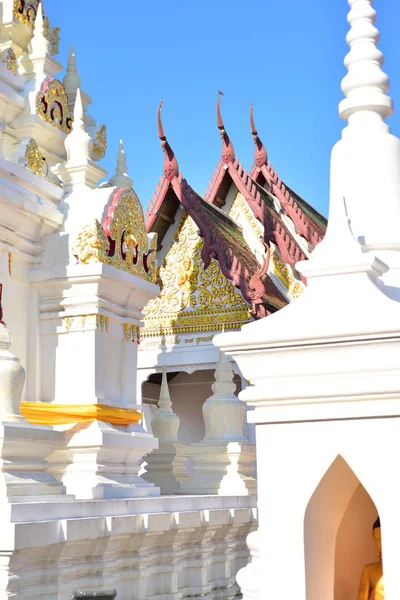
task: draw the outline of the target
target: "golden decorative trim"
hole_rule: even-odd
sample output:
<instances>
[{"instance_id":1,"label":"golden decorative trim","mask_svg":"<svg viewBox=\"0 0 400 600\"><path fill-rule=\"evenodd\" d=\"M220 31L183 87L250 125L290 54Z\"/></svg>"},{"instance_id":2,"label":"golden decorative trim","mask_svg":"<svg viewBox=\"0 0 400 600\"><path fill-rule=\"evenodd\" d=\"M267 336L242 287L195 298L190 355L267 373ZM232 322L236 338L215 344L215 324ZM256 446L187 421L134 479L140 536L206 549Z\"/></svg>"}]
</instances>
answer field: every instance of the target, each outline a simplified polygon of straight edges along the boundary
<instances>
[{"instance_id":1,"label":"golden decorative trim","mask_svg":"<svg viewBox=\"0 0 400 600\"><path fill-rule=\"evenodd\" d=\"M73 120L70 109L67 94L64 85L56 79L52 79L45 82L42 91L37 92L36 101L36 110L38 115L45 121L56 127L61 131L68 134L72 129L72 124Z\"/></svg>"},{"instance_id":2,"label":"golden decorative trim","mask_svg":"<svg viewBox=\"0 0 400 600\"><path fill-rule=\"evenodd\" d=\"M271 256L273 268L274 272L287 289L291 299L295 299L300 296L304 289L298 280L296 280L292 273L290 269L275 251L274 251Z\"/></svg>"},{"instance_id":3,"label":"golden decorative trim","mask_svg":"<svg viewBox=\"0 0 400 600\"><path fill-rule=\"evenodd\" d=\"M156 256L157 236L153 237L149 247L142 208L138 199L133 190L125 190L116 202L115 209L110 211L110 216L103 227L96 219L90 224L85 226L78 235L71 249L73 255L77 257L79 263L84 264L99 262L105 263L125 271L151 282L156 282ZM147 259L147 272L144 266ZM109 237L105 232L109 231Z\"/></svg>"},{"instance_id":4,"label":"golden decorative trim","mask_svg":"<svg viewBox=\"0 0 400 600\"><path fill-rule=\"evenodd\" d=\"M65 328L66 331L69 332L72 326L74 319L73 317L65 317L63 320Z\"/></svg>"},{"instance_id":5,"label":"golden decorative trim","mask_svg":"<svg viewBox=\"0 0 400 600\"><path fill-rule=\"evenodd\" d=\"M48 17L45 16L43 20L44 35L46 39L50 42L51 46L51 54L58 54L59 50L60 32L60 28L51 26Z\"/></svg>"},{"instance_id":6,"label":"golden decorative trim","mask_svg":"<svg viewBox=\"0 0 400 600\"><path fill-rule=\"evenodd\" d=\"M109 332L110 326L110 318L103 315L91 314L93 315L80 315L64 317L63 320L64 328L66 332L70 332L72 329L74 332L94 330L99 329L103 332Z\"/></svg>"},{"instance_id":7,"label":"golden decorative trim","mask_svg":"<svg viewBox=\"0 0 400 600\"><path fill-rule=\"evenodd\" d=\"M103 228L97 219L95 219L92 224L84 227L76 239L72 247L72 254L77 257L80 264L87 264L101 262L107 262L109 248L110 244L106 234Z\"/></svg>"},{"instance_id":8,"label":"golden decorative trim","mask_svg":"<svg viewBox=\"0 0 400 600\"><path fill-rule=\"evenodd\" d=\"M40 0L29 0L31 1L23 0L14 0L13 7L13 15L20 21L25 24L29 26L33 29L34 24L36 17L37 10Z\"/></svg>"},{"instance_id":9,"label":"golden decorative trim","mask_svg":"<svg viewBox=\"0 0 400 600\"><path fill-rule=\"evenodd\" d=\"M25 152L26 167L34 173L35 175L43 177L46 175L43 170L45 163L45 159L42 155L38 146L38 145L34 139L30 139Z\"/></svg>"},{"instance_id":10,"label":"golden decorative trim","mask_svg":"<svg viewBox=\"0 0 400 600\"><path fill-rule=\"evenodd\" d=\"M17 75L17 67L18 67L16 54L12 48L7 48L7 49L3 51L1 55L1 59L6 65L8 70L12 72L15 75Z\"/></svg>"},{"instance_id":11,"label":"golden decorative trim","mask_svg":"<svg viewBox=\"0 0 400 600\"><path fill-rule=\"evenodd\" d=\"M107 146L107 130L106 125L101 125L103 126L98 127L96 132L92 151L93 159L97 161L102 159L105 157Z\"/></svg>"},{"instance_id":12,"label":"golden decorative trim","mask_svg":"<svg viewBox=\"0 0 400 600\"><path fill-rule=\"evenodd\" d=\"M139 343L140 341L140 328L139 326L127 323L123 323L124 332L124 336L126 340L126 341L130 341Z\"/></svg>"},{"instance_id":13,"label":"golden decorative trim","mask_svg":"<svg viewBox=\"0 0 400 600\"><path fill-rule=\"evenodd\" d=\"M11 252L9 252L8 255L8 267L9 275L12 276L13 257L13 256Z\"/></svg>"},{"instance_id":14,"label":"golden decorative trim","mask_svg":"<svg viewBox=\"0 0 400 600\"><path fill-rule=\"evenodd\" d=\"M240 215L242 214L250 227L254 233L258 238L263 235L263 228L261 224L254 215L252 211L240 192L237 193L228 212L228 214L231 218L237 222L240 222Z\"/></svg>"},{"instance_id":15,"label":"golden decorative trim","mask_svg":"<svg viewBox=\"0 0 400 600\"><path fill-rule=\"evenodd\" d=\"M141 339L181 333L192 333L202 331L218 331L225 324L227 329L236 329L250 320L251 308L221 272L217 261L213 259L206 270L201 255L203 242L191 217L184 213L162 267L159 271L161 294L155 299L150 301L143 310L144 315L144 326L141 330Z\"/></svg>"}]
</instances>

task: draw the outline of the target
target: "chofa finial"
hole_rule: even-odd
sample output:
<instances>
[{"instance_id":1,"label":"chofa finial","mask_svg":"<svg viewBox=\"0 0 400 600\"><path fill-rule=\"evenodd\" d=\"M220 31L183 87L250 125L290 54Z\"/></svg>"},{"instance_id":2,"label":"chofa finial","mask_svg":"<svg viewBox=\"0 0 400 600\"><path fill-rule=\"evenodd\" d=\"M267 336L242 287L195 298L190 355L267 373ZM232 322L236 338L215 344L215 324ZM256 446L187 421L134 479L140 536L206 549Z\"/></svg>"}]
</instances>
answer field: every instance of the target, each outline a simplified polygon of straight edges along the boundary
<instances>
[{"instance_id":1,"label":"chofa finial","mask_svg":"<svg viewBox=\"0 0 400 600\"><path fill-rule=\"evenodd\" d=\"M227 133L226 132L221 113L221 98L224 93L218 90L217 111L217 125L223 142L222 145L222 159L225 164L229 164L235 160L235 153L233 145Z\"/></svg>"},{"instance_id":2,"label":"chofa finial","mask_svg":"<svg viewBox=\"0 0 400 600\"><path fill-rule=\"evenodd\" d=\"M158 125L158 135L161 142L161 147L165 154L164 163L164 174L167 180L172 181L179 173L179 167L178 162L173 151L168 142L165 134L162 122L161 112L163 104L163 102L161 99L158 109L157 113Z\"/></svg>"},{"instance_id":3,"label":"chofa finial","mask_svg":"<svg viewBox=\"0 0 400 600\"><path fill-rule=\"evenodd\" d=\"M252 134L255 146L256 146L254 156L254 162L256 166L260 168L268 162L268 156L267 151L264 145L260 139L257 130L255 126L254 117L254 104L252 104L250 110L250 116L251 134Z\"/></svg>"}]
</instances>

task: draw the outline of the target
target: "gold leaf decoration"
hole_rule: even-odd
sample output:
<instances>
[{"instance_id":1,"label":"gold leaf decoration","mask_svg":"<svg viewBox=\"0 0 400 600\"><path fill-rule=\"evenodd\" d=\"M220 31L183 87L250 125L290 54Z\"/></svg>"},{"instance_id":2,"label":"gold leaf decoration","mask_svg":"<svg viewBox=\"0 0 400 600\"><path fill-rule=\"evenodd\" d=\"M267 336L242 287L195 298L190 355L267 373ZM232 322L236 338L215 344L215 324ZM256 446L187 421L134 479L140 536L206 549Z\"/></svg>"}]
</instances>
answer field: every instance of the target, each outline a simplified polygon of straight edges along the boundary
<instances>
[{"instance_id":1,"label":"gold leaf decoration","mask_svg":"<svg viewBox=\"0 0 400 600\"><path fill-rule=\"evenodd\" d=\"M54 54L58 54L59 50L60 32L60 28L51 26L48 17L44 17L43 21L44 35L46 39L50 42L51 46L51 52L54 56Z\"/></svg>"},{"instance_id":2,"label":"gold leaf decoration","mask_svg":"<svg viewBox=\"0 0 400 600\"><path fill-rule=\"evenodd\" d=\"M17 75L17 58L15 53L13 49L11 48L7 48L2 54L1 60L6 64L8 70L12 72L15 75Z\"/></svg>"},{"instance_id":3,"label":"gold leaf decoration","mask_svg":"<svg viewBox=\"0 0 400 600\"><path fill-rule=\"evenodd\" d=\"M45 160L41 153L37 143L34 139L31 139L28 144L26 148L25 155L26 165L28 169L32 171L35 175L45 177L43 170L45 164Z\"/></svg>"},{"instance_id":4,"label":"gold leaf decoration","mask_svg":"<svg viewBox=\"0 0 400 600\"><path fill-rule=\"evenodd\" d=\"M107 130L106 125L101 125L103 126L98 127L96 132L92 151L93 159L97 161L102 159L105 157L107 146Z\"/></svg>"},{"instance_id":5,"label":"gold leaf decoration","mask_svg":"<svg viewBox=\"0 0 400 600\"><path fill-rule=\"evenodd\" d=\"M49 79L44 82L41 91L37 92L36 103L37 114L45 121L56 127L61 131L68 134L72 129L72 118L67 95L64 85L59 81L55 79Z\"/></svg>"},{"instance_id":6,"label":"gold leaf decoration","mask_svg":"<svg viewBox=\"0 0 400 600\"><path fill-rule=\"evenodd\" d=\"M240 214L243 214L246 220L250 227L257 236L258 237L263 235L263 228L261 224L254 215L252 211L242 195L238 192L235 197L229 210L228 214L233 220L238 221Z\"/></svg>"},{"instance_id":7,"label":"gold leaf decoration","mask_svg":"<svg viewBox=\"0 0 400 600\"><path fill-rule=\"evenodd\" d=\"M36 17L38 5L40 0L14 0L13 7L13 15L21 22L33 28Z\"/></svg>"},{"instance_id":8,"label":"gold leaf decoration","mask_svg":"<svg viewBox=\"0 0 400 600\"><path fill-rule=\"evenodd\" d=\"M156 276L156 261L153 246L157 244L157 235L149 248L143 213L139 200L133 190L118 190L113 198L108 210L108 215L103 226L97 220L83 228L75 240L71 250L81 264L86 264L96 262L101 262L125 271L151 282L155 282Z\"/></svg>"},{"instance_id":9,"label":"gold leaf decoration","mask_svg":"<svg viewBox=\"0 0 400 600\"><path fill-rule=\"evenodd\" d=\"M175 234L171 246L159 271L161 294L155 299L150 301L143 310L144 316L144 326L141 330L141 338L192 332L220 330L224 325L226 329L236 329L250 320L250 307L221 272L217 261L213 259L206 270L201 255L203 242L192 219L185 213Z\"/></svg>"},{"instance_id":10,"label":"gold leaf decoration","mask_svg":"<svg viewBox=\"0 0 400 600\"><path fill-rule=\"evenodd\" d=\"M72 253L78 260L82 264L87 264L101 262L107 262L107 254L110 246L109 241L105 233L103 228L97 219L95 219L92 224L85 226L78 235L72 247Z\"/></svg>"}]
</instances>

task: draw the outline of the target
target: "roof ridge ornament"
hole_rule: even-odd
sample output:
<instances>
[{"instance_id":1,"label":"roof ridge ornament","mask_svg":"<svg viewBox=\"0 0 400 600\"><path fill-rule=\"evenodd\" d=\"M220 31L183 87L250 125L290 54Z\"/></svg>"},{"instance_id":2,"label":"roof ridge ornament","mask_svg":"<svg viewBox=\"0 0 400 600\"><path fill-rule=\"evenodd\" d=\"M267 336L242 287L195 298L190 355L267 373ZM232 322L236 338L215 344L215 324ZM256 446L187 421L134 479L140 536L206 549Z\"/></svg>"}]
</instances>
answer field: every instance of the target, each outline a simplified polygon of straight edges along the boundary
<instances>
[{"instance_id":1,"label":"roof ridge ornament","mask_svg":"<svg viewBox=\"0 0 400 600\"><path fill-rule=\"evenodd\" d=\"M223 121L221 113L221 108L220 106L221 102L221 98L224 92L218 91L217 110L217 125L220 132L220 135L223 142L222 145L222 159L225 164L228 164L235 161L235 153L233 145L226 131Z\"/></svg>"},{"instance_id":2,"label":"roof ridge ornament","mask_svg":"<svg viewBox=\"0 0 400 600\"><path fill-rule=\"evenodd\" d=\"M378 114L383 121L393 113L393 105L392 100L387 94L390 84L389 78L382 68L384 60L383 53L376 47L380 37L379 30L375 27L376 13L372 6L373 0L348 0L350 11L347 19L351 29L345 38L351 50L345 58L344 63L348 71L342 82L342 91L346 97L339 105L339 114L345 120L349 120L355 113L363 113L369 117L373 113Z\"/></svg>"},{"instance_id":3,"label":"roof ridge ornament","mask_svg":"<svg viewBox=\"0 0 400 600\"><path fill-rule=\"evenodd\" d=\"M161 112L163 104L163 100L160 101L157 113L158 127L158 135L161 142L161 148L165 154L164 163L164 174L167 180L171 181L178 176L179 172L179 167L178 162L172 149L167 140L162 123Z\"/></svg>"},{"instance_id":4,"label":"roof ridge ornament","mask_svg":"<svg viewBox=\"0 0 400 600\"><path fill-rule=\"evenodd\" d=\"M252 134L255 146L254 161L255 165L260 168L268 163L268 154L266 149L259 137L257 130L255 126L254 117L254 102L250 108L250 118L251 134Z\"/></svg>"}]
</instances>

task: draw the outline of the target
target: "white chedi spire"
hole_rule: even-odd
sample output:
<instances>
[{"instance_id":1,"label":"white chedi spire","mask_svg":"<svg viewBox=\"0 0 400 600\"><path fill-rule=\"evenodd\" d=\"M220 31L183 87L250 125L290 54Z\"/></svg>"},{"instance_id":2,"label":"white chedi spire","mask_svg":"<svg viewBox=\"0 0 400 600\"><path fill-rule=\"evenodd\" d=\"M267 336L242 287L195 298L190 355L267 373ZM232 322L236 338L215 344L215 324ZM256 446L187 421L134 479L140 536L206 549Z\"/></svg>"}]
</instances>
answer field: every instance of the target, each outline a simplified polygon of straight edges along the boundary
<instances>
[{"instance_id":1,"label":"white chedi spire","mask_svg":"<svg viewBox=\"0 0 400 600\"><path fill-rule=\"evenodd\" d=\"M122 140L120 140L118 153L116 170L115 175L111 178L109 182L111 186L116 186L126 188L133 188L133 181L127 173L128 170L125 152Z\"/></svg>"},{"instance_id":2,"label":"white chedi spire","mask_svg":"<svg viewBox=\"0 0 400 600\"><path fill-rule=\"evenodd\" d=\"M160 444L169 443L177 443L178 439L177 434L180 423L179 419L172 409L172 404L167 379L166 369L163 367L161 388L159 402L159 409L152 419L151 424L152 430L155 437L158 438Z\"/></svg>"},{"instance_id":3,"label":"white chedi spire","mask_svg":"<svg viewBox=\"0 0 400 600\"><path fill-rule=\"evenodd\" d=\"M350 25L350 30L346 38L350 50L345 59L345 65L348 71L342 82L342 90L346 97L340 104L339 111L342 118L348 120L354 113L362 111L372 111L379 114L383 118L390 116L393 111L392 99L387 95L390 83L389 78L382 70L384 59L382 52L376 47L380 37L378 29L374 25L376 18L376 13L372 6L373 0L348 0L351 9L348 16L348 21Z\"/></svg>"},{"instance_id":4,"label":"white chedi spire","mask_svg":"<svg viewBox=\"0 0 400 600\"><path fill-rule=\"evenodd\" d=\"M42 2L40 2L38 6L33 35L31 42L31 50L30 54L31 58L44 58L48 55L51 55L51 44L45 36L44 20Z\"/></svg>"},{"instance_id":5,"label":"white chedi spire","mask_svg":"<svg viewBox=\"0 0 400 600\"><path fill-rule=\"evenodd\" d=\"M236 386L233 380L234 376L234 372L230 361L229 356L220 351L217 365L214 376L216 381L211 386L214 393L204 404L202 409L205 427L205 436L203 442L214 440L219 442L224 441L247 441L244 435L245 404L234 394Z\"/></svg>"},{"instance_id":6,"label":"white chedi spire","mask_svg":"<svg viewBox=\"0 0 400 600\"><path fill-rule=\"evenodd\" d=\"M71 45L68 60L68 64L65 77L64 75L63 82L68 95L76 95L77 91L81 86L81 79L79 75L77 67L76 58L73 45Z\"/></svg>"},{"instance_id":7,"label":"white chedi spire","mask_svg":"<svg viewBox=\"0 0 400 600\"><path fill-rule=\"evenodd\" d=\"M343 219L343 198L346 203L347 213L355 237L366 251L373 251L379 259L388 265L389 269L380 279L386 286L386 293L392 297L400 299L400 237L400 140L391 134L385 119L393 113L392 99L386 94L389 88L389 79L382 69L384 57L377 47L379 32L375 26L376 14L372 6L373 0L348 0L350 7L348 18L350 29L346 39L351 49L344 60L348 71L342 82L342 88L346 97L339 104L339 115L349 123L343 130L342 136L333 149L331 156L331 176L329 218L326 236L313 255L328 268L336 254L338 242L340 238ZM308 266L299 265L298 270L304 274L310 270Z\"/></svg>"},{"instance_id":8,"label":"white chedi spire","mask_svg":"<svg viewBox=\"0 0 400 600\"><path fill-rule=\"evenodd\" d=\"M80 89L78 87L74 110L74 119L71 133L66 137L65 146L67 153L67 164L85 164L90 159L92 142L90 135L86 131L84 126L83 113L84 115Z\"/></svg>"}]
</instances>

